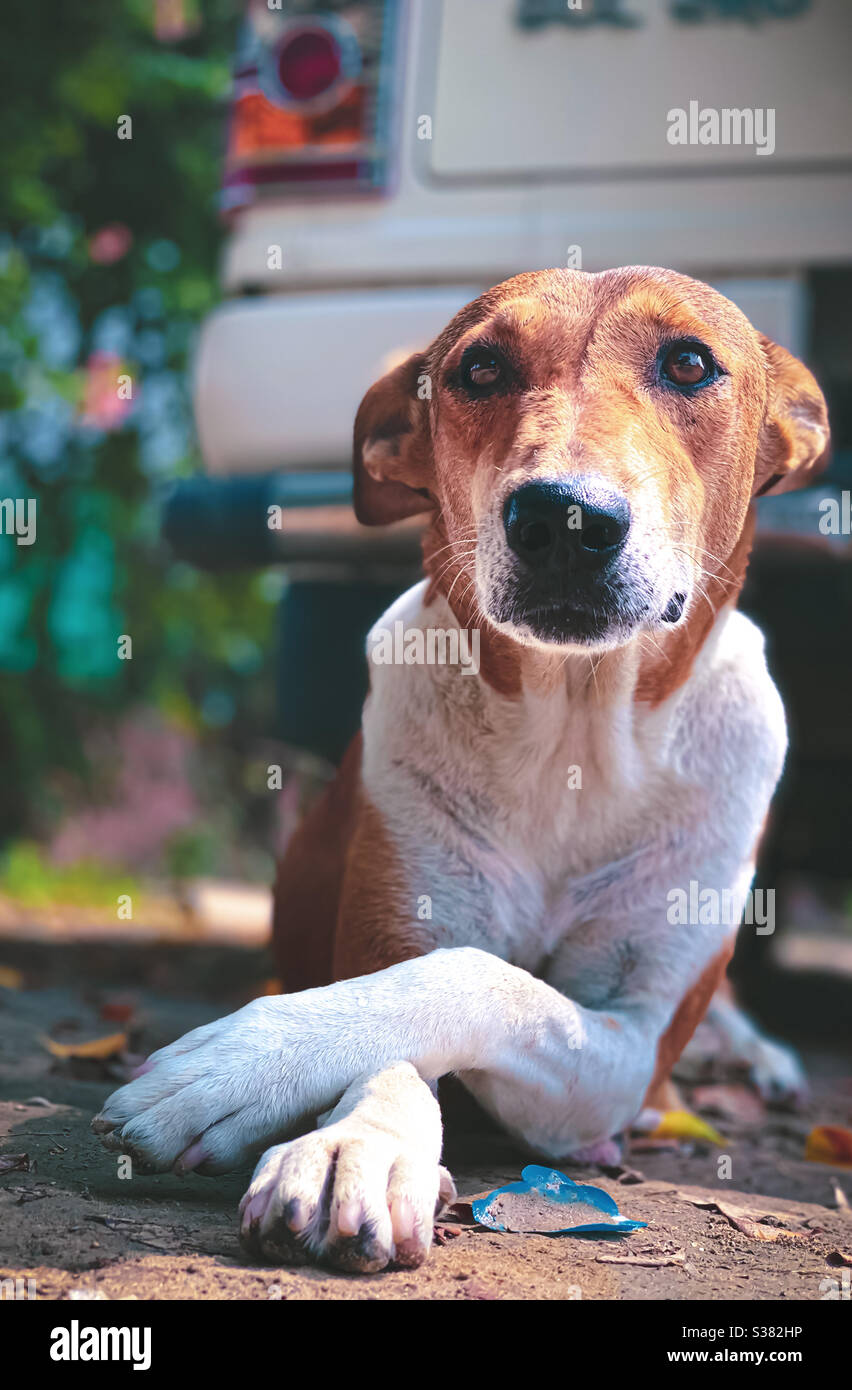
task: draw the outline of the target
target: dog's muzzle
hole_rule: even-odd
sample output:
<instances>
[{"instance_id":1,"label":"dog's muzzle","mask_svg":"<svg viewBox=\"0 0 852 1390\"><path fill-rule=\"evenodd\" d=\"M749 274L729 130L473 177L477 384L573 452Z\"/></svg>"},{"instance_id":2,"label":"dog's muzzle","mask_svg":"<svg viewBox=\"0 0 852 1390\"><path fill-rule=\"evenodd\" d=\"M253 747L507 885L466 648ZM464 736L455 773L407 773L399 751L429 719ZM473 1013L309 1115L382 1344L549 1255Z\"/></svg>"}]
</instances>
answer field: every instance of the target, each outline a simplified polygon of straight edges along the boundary
<instances>
[{"instance_id":1,"label":"dog's muzzle","mask_svg":"<svg viewBox=\"0 0 852 1390\"><path fill-rule=\"evenodd\" d=\"M523 485L507 497L503 509L503 525L506 543L513 557L512 574L500 601L497 619L523 628L540 640L557 643L578 642L585 645L607 639L640 620L649 603L631 576L632 568L625 553L631 526L631 512L627 498L598 479L581 475L568 480L534 481Z\"/></svg>"}]
</instances>

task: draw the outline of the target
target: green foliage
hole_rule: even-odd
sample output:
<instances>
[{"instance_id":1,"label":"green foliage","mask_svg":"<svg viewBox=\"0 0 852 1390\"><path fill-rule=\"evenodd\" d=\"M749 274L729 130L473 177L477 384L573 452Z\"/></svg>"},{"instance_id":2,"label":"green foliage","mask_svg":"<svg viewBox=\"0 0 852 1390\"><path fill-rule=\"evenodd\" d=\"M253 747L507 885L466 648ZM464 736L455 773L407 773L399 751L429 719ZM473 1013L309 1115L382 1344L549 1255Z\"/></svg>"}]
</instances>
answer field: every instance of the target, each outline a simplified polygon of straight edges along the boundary
<instances>
[{"instance_id":1,"label":"green foliage","mask_svg":"<svg viewBox=\"0 0 852 1390\"><path fill-rule=\"evenodd\" d=\"M164 44L153 33L154 0L75 0L59 5L32 0L4 10L0 22L0 89L3 95L3 138L0 149L0 496L37 499L37 543L26 547L0 534L0 838L37 833L50 822L63 774L85 775L83 739L91 725L145 702L239 743L244 729L268 723L259 686L248 680L267 642L272 612L257 575L213 578L170 563L157 537L162 483L196 467L185 369L198 323L217 298L216 274L221 232L216 208L228 73L240 7L207 0L200 29L177 44ZM105 417L119 370L132 378L134 396L125 416ZM90 423L98 360L108 363L99 414ZM117 639L124 633L133 638L133 660L117 660ZM132 140L117 138L118 120L132 117ZM112 250L96 250L105 227L114 229Z\"/></svg>"},{"instance_id":2,"label":"green foliage","mask_svg":"<svg viewBox=\"0 0 852 1390\"><path fill-rule=\"evenodd\" d=\"M40 909L56 904L68 906L93 906L114 909L119 895L137 893L138 884L126 874L118 875L109 871L95 861L81 861L69 866L56 866L46 858L37 844L22 840L12 844L0 862L0 893L29 908Z\"/></svg>"},{"instance_id":3,"label":"green foliage","mask_svg":"<svg viewBox=\"0 0 852 1390\"><path fill-rule=\"evenodd\" d=\"M210 873L216 868L218 846L215 836L203 827L178 832L171 836L167 844L164 858L167 871L172 879L179 882Z\"/></svg>"}]
</instances>

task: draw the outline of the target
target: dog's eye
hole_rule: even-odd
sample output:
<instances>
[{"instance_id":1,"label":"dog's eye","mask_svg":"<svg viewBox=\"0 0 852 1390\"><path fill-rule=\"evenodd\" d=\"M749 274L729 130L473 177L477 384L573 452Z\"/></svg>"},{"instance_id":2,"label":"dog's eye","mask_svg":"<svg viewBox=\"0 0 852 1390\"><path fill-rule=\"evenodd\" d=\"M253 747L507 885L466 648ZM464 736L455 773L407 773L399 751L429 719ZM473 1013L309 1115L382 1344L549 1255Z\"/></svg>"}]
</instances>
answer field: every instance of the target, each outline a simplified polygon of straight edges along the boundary
<instances>
[{"instance_id":1,"label":"dog's eye","mask_svg":"<svg viewBox=\"0 0 852 1390\"><path fill-rule=\"evenodd\" d=\"M474 394L484 394L494 390L504 383L506 376L506 371L503 363L499 356L491 350L483 347L474 347L467 350L462 358L459 375L464 388Z\"/></svg>"},{"instance_id":2,"label":"dog's eye","mask_svg":"<svg viewBox=\"0 0 852 1390\"><path fill-rule=\"evenodd\" d=\"M680 388L693 388L705 384L717 376L717 368L712 355L708 349L698 342L680 341L668 348L661 364L661 373L665 382Z\"/></svg>"}]
</instances>

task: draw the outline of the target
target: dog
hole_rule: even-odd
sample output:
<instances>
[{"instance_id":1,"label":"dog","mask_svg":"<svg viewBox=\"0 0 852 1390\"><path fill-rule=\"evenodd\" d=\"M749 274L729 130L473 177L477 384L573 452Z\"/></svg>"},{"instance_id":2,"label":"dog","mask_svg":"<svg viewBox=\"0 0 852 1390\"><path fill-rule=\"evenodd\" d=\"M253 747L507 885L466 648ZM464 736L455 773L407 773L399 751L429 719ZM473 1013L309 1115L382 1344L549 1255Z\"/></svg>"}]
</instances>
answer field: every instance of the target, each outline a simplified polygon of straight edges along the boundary
<instances>
[{"instance_id":1,"label":"dog","mask_svg":"<svg viewBox=\"0 0 852 1390\"><path fill-rule=\"evenodd\" d=\"M528 1152L545 1158L594 1157L659 1094L724 976L736 929L726 920L673 918L671 903L694 883L728 895L738 921L750 889L757 847L786 751L785 719L756 627L735 609L752 540L755 497L808 484L825 462L829 434L823 396L807 368L755 330L732 303L704 284L667 270L631 267L594 274L564 269L518 275L465 306L429 348L397 366L367 392L354 425L354 500L358 520L373 527L424 514L425 579L395 602L377 628L480 633L478 672L440 661L372 662L362 728L330 788L297 831L277 872L274 936L285 994L262 998L154 1053L139 1076L113 1094L93 1124L107 1146L155 1169L221 1174L263 1152L241 1206L243 1240L256 1257L281 1262L312 1260L351 1272L420 1264L430 1249L435 1208L454 1193L443 1151L436 1081L450 1072Z\"/></svg>"}]
</instances>

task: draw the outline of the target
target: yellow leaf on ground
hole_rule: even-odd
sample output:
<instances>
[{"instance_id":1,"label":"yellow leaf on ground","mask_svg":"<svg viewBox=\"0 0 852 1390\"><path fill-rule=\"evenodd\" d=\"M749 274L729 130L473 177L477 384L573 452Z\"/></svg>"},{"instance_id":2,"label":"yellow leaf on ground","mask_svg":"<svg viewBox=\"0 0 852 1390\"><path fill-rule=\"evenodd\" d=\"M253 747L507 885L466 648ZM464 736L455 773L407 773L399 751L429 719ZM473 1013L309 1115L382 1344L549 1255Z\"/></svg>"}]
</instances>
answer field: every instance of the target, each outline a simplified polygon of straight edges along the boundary
<instances>
[{"instance_id":1,"label":"yellow leaf on ground","mask_svg":"<svg viewBox=\"0 0 852 1390\"><path fill-rule=\"evenodd\" d=\"M21 989L24 983L24 977L22 972L12 967L0 966L0 987L16 990Z\"/></svg>"},{"instance_id":2,"label":"yellow leaf on ground","mask_svg":"<svg viewBox=\"0 0 852 1390\"><path fill-rule=\"evenodd\" d=\"M653 1133L653 1137L683 1140L701 1140L717 1145L724 1145L726 1141L721 1134L699 1117L686 1110L665 1111L657 1128Z\"/></svg>"},{"instance_id":3,"label":"yellow leaf on ground","mask_svg":"<svg viewBox=\"0 0 852 1390\"><path fill-rule=\"evenodd\" d=\"M122 1032L85 1042L64 1044L44 1035L40 1039L41 1043L52 1055L62 1058L87 1058L102 1059L111 1057L125 1050L127 1046L127 1034Z\"/></svg>"}]
</instances>

